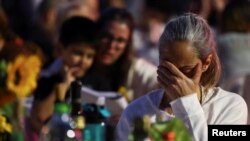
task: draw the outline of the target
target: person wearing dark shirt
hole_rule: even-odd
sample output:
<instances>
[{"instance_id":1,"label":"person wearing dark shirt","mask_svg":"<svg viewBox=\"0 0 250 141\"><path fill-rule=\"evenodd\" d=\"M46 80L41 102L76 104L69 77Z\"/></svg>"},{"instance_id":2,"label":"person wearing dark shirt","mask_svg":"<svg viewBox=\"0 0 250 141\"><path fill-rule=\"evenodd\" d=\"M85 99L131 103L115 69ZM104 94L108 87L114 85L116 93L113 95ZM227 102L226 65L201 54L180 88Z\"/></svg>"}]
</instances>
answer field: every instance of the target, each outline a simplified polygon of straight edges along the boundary
<instances>
[{"instance_id":1,"label":"person wearing dark shirt","mask_svg":"<svg viewBox=\"0 0 250 141\"><path fill-rule=\"evenodd\" d=\"M32 129L31 130L39 133L43 127L53 114L55 102L64 101L67 92L70 86L71 82L80 77L84 76L92 65L95 56L96 50L95 44L96 26L94 22L86 18L82 17L71 17L64 22L60 30L60 35L59 39L62 45L60 52L61 55L52 64L48 69L42 71L40 77L38 81L38 86L34 94L34 99L30 115L30 119L29 121Z\"/></svg>"}]
</instances>

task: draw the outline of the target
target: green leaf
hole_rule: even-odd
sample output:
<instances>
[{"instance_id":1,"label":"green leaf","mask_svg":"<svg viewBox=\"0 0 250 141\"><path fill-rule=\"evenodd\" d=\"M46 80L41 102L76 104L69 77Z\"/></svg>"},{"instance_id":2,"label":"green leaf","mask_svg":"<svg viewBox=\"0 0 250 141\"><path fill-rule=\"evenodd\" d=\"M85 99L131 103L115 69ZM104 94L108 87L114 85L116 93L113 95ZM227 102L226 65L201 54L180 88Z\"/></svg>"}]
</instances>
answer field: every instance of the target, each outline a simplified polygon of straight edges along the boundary
<instances>
[{"instance_id":1,"label":"green leaf","mask_svg":"<svg viewBox=\"0 0 250 141\"><path fill-rule=\"evenodd\" d=\"M7 62L4 60L0 60L0 71L5 71L6 73L7 67Z\"/></svg>"},{"instance_id":2,"label":"green leaf","mask_svg":"<svg viewBox=\"0 0 250 141\"><path fill-rule=\"evenodd\" d=\"M150 135L154 140L159 141L163 140L162 135L163 135L168 132L174 132L175 136L175 141L192 141L192 137L191 135L188 131L183 121L179 119L176 118L171 120L163 122L159 122L152 125L151 130L149 132Z\"/></svg>"}]
</instances>

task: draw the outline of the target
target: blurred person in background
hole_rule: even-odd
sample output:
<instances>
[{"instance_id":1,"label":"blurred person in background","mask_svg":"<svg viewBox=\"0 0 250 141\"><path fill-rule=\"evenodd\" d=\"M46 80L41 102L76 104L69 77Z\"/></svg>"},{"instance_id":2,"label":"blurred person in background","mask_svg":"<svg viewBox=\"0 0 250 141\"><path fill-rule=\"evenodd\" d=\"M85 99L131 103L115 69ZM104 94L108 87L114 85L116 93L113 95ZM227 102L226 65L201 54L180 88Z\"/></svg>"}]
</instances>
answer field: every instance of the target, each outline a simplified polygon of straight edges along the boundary
<instances>
[{"instance_id":1,"label":"blurred person in background","mask_svg":"<svg viewBox=\"0 0 250 141\"><path fill-rule=\"evenodd\" d=\"M60 28L63 22L69 18L76 16L86 17L94 21L96 21L99 16L99 1L97 0L63 0L60 4L58 8L58 15L57 13L56 21L57 31L59 31ZM56 57L60 56L60 52L62 47L57 41L57 43L54 50L54 56ZM58 40L58 32L55 38Z\"/></svg>"},{"instance_id":2,"label":"blurred person in background","mask_svg":"<svg viewBox=\"0 0 250 141\"><path fill-rule=\"evenodd\" d=\"M95 21L98 19L100 12L100 5L99 0L64 0L64 2L62 2L59 8L59 14L58 12L57 22L59 26L64 20L73 16L81 16L86 17L94 21Z\"/></svg>"},{"instance_id":3,"label":"blurred person in background","mask_svg":"<svg viewBox=\"0 0 250 141\"><path fill-rule=\"evenodd\" d=\"M23 41L19 35L14 32L9 20L10 18L8 14L6 12L6 8L2 6L4 6L5 5L1 5L0 8L0 51L1 49L4 45L5 43L10 42L17 42L17 44L22 43L24 43L21 41ZM4 3L3 1L2 3Z\"/></svg>"},{"instance_id":4,"label":"blurred person in background","mask_svg":"<svg viewBox=\"0 0 250 141\"><path fill-rule=\"evenodd\" d=\"M34 93L34 99L31 111L30 116L27 121L27 140L33 141L38 139L38 135L49 120L52 115L53 115L55 102L64 102L66 98L66 95L70 86L71 82L78 78L85 76L88 71L92 65L96 52L95 40L96 38L96 25L94 22L87 18L75 16L64 21L61 27L60 32L59 41L62 43L63 47L60 52L60 56L51 64L49 68L42 70L38 83L38 87Z\"/></svg>"},{"instance_id":5,"label":"blurred person in background","mask_svg":"<svg viewBox=\"0 0 250 141\"><path fill-rule=\"evenodd\" d=\"M218 46L219 56L222 62L222 68L224 73L223 74L221 80L221 85L232 77L234 77L238 75L243 75L250 72L250 58L249 54L250 50L250 11L249 13L250 5L250 1L248 0L232 0L227 6L224 11L222 15L220 29L220 35L218 38L217 42Z\"/></svg>"},{"instance_id":6,"label":"blurred person in background","mask_svg":"<svg viewBox=\"0 0 250 141\"><path fill-rule=\"evenodd\" d=\"M37 7L36 12L37 18L36 16L33 26L32 24L29 31L29 35L26 40L30 40L38 44L42 49L44 53L46 61L44 68L50 67L48 66L54 61L55 57L54 52L56 44L57 26L56 20L58 13L58 8L60 4L63 0L42 0L40 4Z\"/></svg>"},{"instance_id":7,"label":"blurred person in background","mask_svg":"<svg viewBox=\"0 0 250 141\"><path fill-rule=\"evenodd\" d=\"M249 92L250 76L250 58L249 54L250 50L250 11L249 13L250 5L250 0L231 0L227 6L225 10L222 15L221 24L220 31L221 29L221 34L218 39L218 43L219 56L222 62L222 68L224 72L221 79L220 86L229 91L237 93L243 97L246 101L248 106L248 113L250 113L250 96ZM250 115L248 119L248 124L250 124Z\"/></svg>"},{"instance_id":8,"label":"blurred person in background","mask_svg":"<svg viewBox=\"0 0 250 141\"><path fill-rule=\"evenodd\" d=\"M200 15L205 19L207 19L210 26L215 27L219 26L218 23L219 25L219 20L221 15L225 8L229 0L202 0L201 3L201 11L199 12L199 16Z\"/></svg>"},{"instance_id":9,"label":"blurred person in background","mask_svg":"<svg viewBox=\"0 0 250 141\"><path fill-rule=\"evenodd\" d=\"M8 18L10 29L12 29L12 31L25 40L28 36L29 27L34 23L34 18L36 17L35 12L35 10L33 6L33 1L31 0L21 1L23 0L1 0L1 5L3 8Z\"/></svg>"},{"instance_id":10,"label":"blurred person in background","mask_svg":"<svg viewBox=\"0 0 250 141\"><path fill-rule=\"evenodd\" d=\"M136 29L134 33L134 42L135 54L139 57L143 58L156 66L158 65L158 54L159 56L158 47L158 41L162 32L163 32L165 23L171 15L170 10L170 1L160 0L153 1L149 0L145 0L144 3L143 11L142 11L140 16L141 21L137 21L138 26L136 26Z\"/></svg>"},{"instance_id":11,"label":"blurred person in background","mask_svg":"<svg viewBox=\"0 0 250 141\"><path fill-rule=\"evenodd\" d=\"M137 17L137 24L136 29L134 34L134 38L135 42L134 43L135 51L136 55L143 58L157 66L159 62L158 55L159 57L158 46L158 41L166 23L169 19L170 18L181 14L185 12L191 12L199 14L200 13L202 9L202 5L203 1L199 0L188 0L184 1L180 0L144 0L142 5L138 5L141 11L141 13L140 17ZM132 13L136 13L138 16L138 8L134 8L134 12L133 10ZM140 3L138 2L132 1L134 2L127 2L130 7L129 3ZM129 10L133 9L128 7Z\"/></svg>"},{"instance_id":12,"label":"blurred person in background","mask_svg":"<svg viewBox=\"0 0 250 141\"><path fill-rule=\"evenodd\" d=\"M126 4L127 0L99 0L100 2L101 13L102 12L107 8L113 7L120 8L125 8L128 6Z\"/></svg>"},{"instance_id":13,"label":"blurred person in background","mask_svg":"<svg viewBox=\"0 0 250 141\"><path fill-rule=\"evenodd\" d=\"M215 38L220 34L220 20L223 12L226 6L230 0L202 0L201 3L201 10L199 14L200 15L208 21L208 23L211 27L213 31Z\"/></svg>"},{"instance_id":14,"label":"blurred person in background","mask_svg":"<svg viewBox=\"0 0 250 141\"><path fill-rule=\"evenodd\" d=\"M69 8L71 9L67 16L72 16L76 15L88 17L93 20L97 20L99 13L99 0L38 0L34 1L30 0L23 1L19 0L15 0L11 1L7 0L2 0L1 2L4 9L7 15L10 19L10 25L11 29L25 40L34 42L38 44L42 49L45 55L45 61L44 68L47 68L54 60L57 53L57 41L58 37L57 33L61 22L59 18L62 11L69 11L65 9Z\"/></svg>"},{"instance_id":15,"label":"blurred person in background","mask_svg":"<svg viewBox=\"0 0 250 141\"><path fill-rule=\"evenodd\" d=\"M133 19L130 13L124 9L120 8L108 8L100 17L97 22L99 33L98 38L99 50L97 55L97 59L95 63L93 68L87 76L83 81L84 85L94 90L101 91L108 91L119 92L121 89L125 91L124 97L125 96L129 102L156 88L157 87L156 74L156 67L153 65L142 59L136 58L133 53L132 41L132 37L134 28L134 24Z\"/></svg>"}]
</instances>

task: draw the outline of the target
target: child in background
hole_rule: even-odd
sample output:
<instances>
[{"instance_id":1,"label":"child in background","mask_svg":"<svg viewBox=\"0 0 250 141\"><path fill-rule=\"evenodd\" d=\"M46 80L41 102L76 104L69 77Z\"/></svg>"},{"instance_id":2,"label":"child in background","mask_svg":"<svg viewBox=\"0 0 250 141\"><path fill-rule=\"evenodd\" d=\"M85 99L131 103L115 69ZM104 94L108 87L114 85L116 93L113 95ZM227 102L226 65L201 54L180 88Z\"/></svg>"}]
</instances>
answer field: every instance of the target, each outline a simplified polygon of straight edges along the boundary
<instances>
[{"instance_id":1,"label":"child in background","mask_svg":"<svg viewBox=\"0 0 250 141\"><path fill-rule=\"evenodd\" d=\"M96 33L96 26L94 22L86 18L82 17L71 17L64 22L61 27L60 32L59 39L62 46L59 52L60 56L48 69L41 72L41 75L38 83L38 87L35 92L34 96L34 100L30 114L30 118L26 124L28 128L27 129L28 137L30 137L25 140L38 140L38 134L53 114L55 102L61 102L65 100L65 97L68 90L72 81L76 79L84 76L90 68L94 60L95 55L96 51L95 43ZM30 131L36 134L29 134L29 130Z\"/></svg>"}]
</instances>

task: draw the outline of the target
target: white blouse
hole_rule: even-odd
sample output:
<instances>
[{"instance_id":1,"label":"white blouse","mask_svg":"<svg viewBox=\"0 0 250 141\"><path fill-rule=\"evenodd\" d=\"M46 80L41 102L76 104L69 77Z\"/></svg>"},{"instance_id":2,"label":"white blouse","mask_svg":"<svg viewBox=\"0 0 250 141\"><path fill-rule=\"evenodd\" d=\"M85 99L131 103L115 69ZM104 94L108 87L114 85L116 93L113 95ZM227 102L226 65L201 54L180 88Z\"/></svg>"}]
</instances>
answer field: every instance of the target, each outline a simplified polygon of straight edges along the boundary
<instances>
[{"instance_id":1,"label":"white blouse","mask_svg":"<svg viewBox=\"0 0 250 141\"><path fill-rule=\"evenodd\" d=\"M137 99L128 106L123 113L118 124L116 128L116 141L127 141L127 138L133 127L132 126L133 120L137 117L142 117L146 115L150 116L152 121L154 122L156 118L155 117L159 115L166 120L168 120L175 117L183 120L187 128L193 136L193 140L198 141L208 141L208 134L207 132L208 128L207 124L247 124L247 119L248 111L246 103L240 95L226 91L218 87L209 90L205 97L203 99L201 105L198 99L196 94L190 94L192 95L182 97L175 100L170 103L173 111L173 115L168 114L168 113L163 111L158 108L164 93L164 90L161 89L153 91L146 95Z\"/></svg>"}]
</instances>

